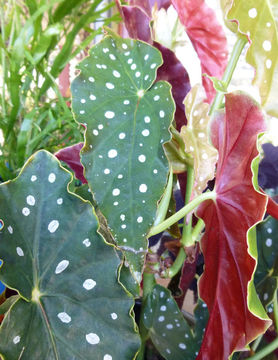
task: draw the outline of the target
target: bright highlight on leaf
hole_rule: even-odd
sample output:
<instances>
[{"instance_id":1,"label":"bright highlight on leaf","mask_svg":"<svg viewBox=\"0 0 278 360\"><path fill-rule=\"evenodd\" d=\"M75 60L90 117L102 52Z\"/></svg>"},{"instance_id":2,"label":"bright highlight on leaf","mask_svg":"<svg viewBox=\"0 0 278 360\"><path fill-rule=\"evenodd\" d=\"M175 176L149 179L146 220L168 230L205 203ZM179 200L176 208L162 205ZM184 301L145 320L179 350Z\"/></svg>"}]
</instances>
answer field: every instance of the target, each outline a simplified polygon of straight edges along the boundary
<instances>
[{"instance_id":1,"label":"bright highlight on leaf","mask_svg":"<svg viewBox=\"0 0 278 360\"><path fill-rule=\"evenodd\" d=\"M240 32L247 34L251 42L246 58L248 63L250 63L255 69L254 83L259 87L262 104L267 112L273 116L278 116L277 98L278 88L278 60L277 55L278 51L277 12L278 8L277 1L253 0L248 1L234 0L233 5L226 17L230 20L234 20L238 23Z\"/></svg>"},{"instance_id":2,"label":"bright highlight on leaf","mask_svg":"<svg viewBox=\"0 0 278 360\"><path fill-rule=\"evenodd\" d=\"M85 168L85 176L103 215L107 218L108 224L117 243L126 253L128 260L132 265L131 269L136 279L140 279L141 268L147 246L146 235L155 218L157 203L162 194L167 181L168 165L162 145L171 138L168 129L173 118L174 106L170 91L170 85L163 81L154 83L157 69L162 63L161 55L158 50L143 42L111 36L107 36L91 50L90 56L80 64L81 73L72 84L73 102L73 107L77 120L87 125L85 146L82 155L82 162ZM92 93L97 98L97 102L89 100Z\"/></svg>"},{"instance_id":3,"label":"bright highlight on leaf","mask_svg":"<svg viewBox=\"0 0 278 360\"><path fill-rule=\"evenodd\" d=\"M254 290L253 277L256 264L256 241L254 237L254 230L247 232L252 226L263 219L267 201L266 197L254 189L252 180L258 161L254 161L252 171L251 166L252 161L258 154L256 143L258 133L264 130L264 123L263 116L257 104L246 95L235 93L226 96L226 114L219 114L212 126L213 142L219 153L219 159L217 168L215 188L217 196L215 202L207 201L200 206L197 213L205 222L206 230L201 242L205 263L205 271L199 282L200 297L207 303L210 316L199 355L198 360L211 358L220 359L227 359L233 351L240 350L266 330L270 323Z\"/></svg>"},{"instance_id":4,"label":"bright highlight on leaf","mask_svg":"<svg viewBox=\"0 0 278 360\"><path fill-rule=\"evenodd\" d=\"M193 157L194 161L194 177L195 181L193 190L195 195L199 195L206 187L208 181L214 178L215 174L215 167L218 157L218 151L210 144L208 131L210 118L208 114L209 110L209 105L202 101L200 90L201 90L198 86L194 86L187 96L184 103L186 111L186 116L188 121L187 126L183 126L181 129L181 136L183 139L185 146L185 151Z\"/></svg>"},{"instance_id":5,"label":"bright highlight on leaf","mask_svg":"<svg viewBox=\"0 0 278 360\"><path fill-rule=\"evenodd\" d=\"M120 261L112 246L106 244L101 236L97 233L98 221L89 203L68 192L67 188L70 178L69 173L61 168L56 158L45 151L40 151L28 161L18 178L12 181L0 185L0 202L8 211L3 214L3 220L7 226L0 232L0 252L4 263L0 272L0 278L9 287L17 290L21 296L7 313L0 329L0 353L6 360L25 359L50 359L61 360L74 358L79 360L84 359L104 359L107 353L113 359L133 359L139 346L138 336L134 333L134 325L129 313L133 302L118 282L117 272ZM29 208L30 214L26 217L20 210L25 207L28 196L33 196L36 202ZM57 199L64 199L61 204L57 204Z\"/></svg>"}]
</instances>

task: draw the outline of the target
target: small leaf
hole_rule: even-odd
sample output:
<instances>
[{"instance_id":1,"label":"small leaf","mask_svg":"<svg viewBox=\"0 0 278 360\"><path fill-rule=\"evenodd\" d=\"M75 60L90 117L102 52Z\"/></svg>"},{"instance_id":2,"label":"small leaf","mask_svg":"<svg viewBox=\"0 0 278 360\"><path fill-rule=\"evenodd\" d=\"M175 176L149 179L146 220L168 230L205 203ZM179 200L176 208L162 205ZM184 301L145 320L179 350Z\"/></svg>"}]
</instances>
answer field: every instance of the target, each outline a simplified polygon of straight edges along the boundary
<instances>
[{"instance_id":1,"label":"small leaf","mask_svg":"<svg viewBox=\"0 0 278 360\"><path fill-rule=\"evenodd\" d=\"M278 8L277 1L253 0L248 1L234 0L233 5L227 15L227 19L238 22L240 32L248 35L251 43L248 51L246 57L247 62L255 68L254 84L259 87L262 104L267 112L273 116L278 116L277 97L277 83L278 79L277 74L277 68L278 62L277 58L278 46L278 40L277 23L278 19L277 12Z\"/></svg>"},{"instance_id":2,"label":"small leaf","mask_svg":"<svg viewBox=\"0 0 278 360\"><path fill-rule=\"evenodd\" d=\"M67 191L67 185L70 179L70 173L61 168L57 159L46 151L40 151L29 159L19 177L12 181L0 185L0 204L5 209L3 220L6 225L0 235L0 251L4 263L1 269L0 278L9 287L17 290L21 298L15 302L6 315L0 330L0 354L8 360L23 359L46 360L83 359L104 359L119 358L129 360L134 357L139 345L138 338L134 331L134 324L129 314L133 302L118 282L117 271L120 261L113 247L106 244L98 233L98 222L91 205Z\"/></svg>"},{"instance_id":3,"label":"small leaf","mask_svg":"<svg viewBox=\"0 0 278 360\"><path fill-rule=\"evenodd\" d=\"M170 91L170 85L162 81L153 84L156 76L156 72L162 61L159 51L144 42L127 39L122 39L114 35L108 36L91 50L90 56L80 64L81 73L74 81L72 85L73 101L73 109L78 121L87 125L85 146L82 152L82 162L85 168L85 175L100 210L107 219L109 227L117 243L126 253L127 261L132 265L131 269L136 279L140 280L140 274L147 245L146 235L155 218L157 203L161 196L167 181L168 165L162 145L171 138L168 129L173 118L174 106Z\"/></svg>"},{"instance_id":4,"label":"small leaf","mask_svg":"<svg viewBox=\"0 0 278 360\"><path fill-rule=\"evenodd\" d=\"M263 115L257 104L249 97L240 93L226 95L226 109L225 114L221 112L215 119L212 125L212 135L213 143L219 152L215 186L216 197L215 201L207 201L201 204L196 214L205 221L206 229L201 241L201 246L204 256L205 270L199 282L200 297L206 302L210 315L203 342L197 360L210 358L221 359L228 359L231 353L244 347L267 329L270 323L259 300L254 288L253 277L257 259L256 248L256 234L253 226L264 218L267 197L255 190L253 176L257 171L258 165L257 134L265 129Z\"/></svg>"},{"instance_id":5,"label":"small leaf","mask_svg":"<svg viewBox=\"0 0 278 360\"><path fill-rule=\"evenodd\" d=\"M83 143L79 143L62 149L58 151L55 155L59 160L64 162L74 171L75 175L76 178L80 180L83 184L84 184L88 183L83 174L84 172L84 168L80 161L80 152L84 144Z\"/></svg>"},{"instance_id":6,"label":"small leaf","mask_svg":"<svg viewBox=\"0 0 278 360\"><path fill-rule=\"evenodd\" d=\"M175 301L172 297L170 291L159 285L156 285L148 297L143 317L144 325L149 331L149 335L154 345L163 357L168 360L176 360L193 359L192 354L195 354L197 349L195 344L193 335L189 326L184 318Z\"/></svg>"},{"instance_id":7,"label":"small leaf","mask_svg":"<svg viewBox=\"0 0 278 360\"><path fill-rule=\"evenodd\" d=\"M207 103L202 102L199 97L199 90L198 86L194 86L185 99L184 105L185 103L186 114L188 121L187 126L182 127L181 132L181 136L183 139L185 146L185 151L194 158L194 169L195 179L193 191L195 195L200 194L206 187L208 181L214 178L215 174L215 167L218 157L218 151L210 144L208 132L210 118L208 114L209 106Z\"/></svg>"}]
</instances>

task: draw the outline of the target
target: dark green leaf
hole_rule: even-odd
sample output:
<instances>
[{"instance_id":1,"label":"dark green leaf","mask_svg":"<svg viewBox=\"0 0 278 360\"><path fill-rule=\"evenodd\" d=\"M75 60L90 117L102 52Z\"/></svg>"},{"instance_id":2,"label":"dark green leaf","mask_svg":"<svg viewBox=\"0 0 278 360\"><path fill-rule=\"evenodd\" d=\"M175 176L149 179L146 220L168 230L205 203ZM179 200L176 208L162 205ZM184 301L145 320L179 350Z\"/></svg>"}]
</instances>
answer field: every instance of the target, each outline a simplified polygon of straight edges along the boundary
<instances>
[{"instance_id":1,"label":"dark green leaf","mask_svg":"<svg viewBox=\"0 0 278 360\"><path fill-rule=\"evenodd\" d=\"M81 160L85 168L85 175L100 209L106 218L117 243L126 251L126 256L135 277L139 282L142 263L147 246L146 235L155 218L157 203L163 192L167 178L168 166L163 149L162 144L170 139L168 128L173 118L174 106L170 91L170 85L163 81L153 84L156 76L156 71L162 60L159 51L146 43L129 39L122 39L113 35L108 36L91 50L90 56L80 64L81 73L72 84L73 108L78 122L87 124L85 148L83 148Z\"/></svg>"},{"instance_id":2,"label":"dark green leaf","mask_svg":"<svg viewBox=\"0 0 278 360\"><path fill-rule=\"evenodd\" d=\"M0 278L8 287L16 289L21 297L12 307L5 317L0 330L0 352L6 360L23 360L106 359L132 359L137 351L139 344L129 312L133 302L118 282L118 268L120 261L113 247L106 244L98 233L98 221L89 203L67 191L67 186L70 179L69 173L61 168L57 159L45 151L40 151L29 160L17 179L0 185L0 202L5 226L0 233L0 251L4 264L1 269Z\"/></svg>"}]
</instances>

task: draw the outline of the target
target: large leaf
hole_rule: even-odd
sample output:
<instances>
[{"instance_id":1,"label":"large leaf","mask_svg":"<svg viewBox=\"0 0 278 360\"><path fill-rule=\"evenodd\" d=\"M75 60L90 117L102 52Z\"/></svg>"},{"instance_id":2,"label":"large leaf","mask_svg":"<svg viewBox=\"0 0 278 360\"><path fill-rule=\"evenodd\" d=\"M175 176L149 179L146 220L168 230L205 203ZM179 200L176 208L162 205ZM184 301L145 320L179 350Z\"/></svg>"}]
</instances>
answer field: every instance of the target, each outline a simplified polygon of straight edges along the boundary
<instances>
[{"instance_id":1,"label":"large leaf","mask_svg":"<svg viewBox=\"0 0 278 360\"><path fill-rule=\"evenodd\" d=\"M126 255L129 261L133 266L133 272L139 280L142 261L147 247L146 235L155 218L157 203L163 192L167 179L168 165L163 149L162 144L170 139L168 128L173 118L174 106L170 91L170 85L162 81L154 84L157 68L161 65L162 61L159 51L144 42L127 39L122 39L113 35L108 36L91 50L90 56L80 64L81 73L72 84L73 102L73 108L78 121L87 125L86 140L82 155L82 162L85 168L85 176L92 190L100 209L106 218L117 243L126 251Z\"/></svg>"},{"instance_id":2,"label":"large leaf","mask_svg":"<svg viewBox=\"0 0 278 360\"><path fill-rule=\"evenodd\" d=\"M278 3L274 0L267 1L263 0L250 0L248 1L234 0L231 9L228 13L227 18L238 23L240 32L247 34L251 42L250 48L247 53L246 59L255 69L254 84L259 86L262 103L269 115L278 116L277 98L278 86L278 62L277 58L278 46L278 34L277 30L278 12Z\"/></svg>"},{"instance_id":3,"label":"large leaf","mask_svg":"<svg viewBox=\"0 0 278 360\"><path fill-rule=\"evenodd\" d=\"M143 317L145 326L149 331L149 335L154 345L164 358L168 360L174 360L193 359L196 354L197 347L194 341L193 333L184 318L175 301L172 297L170 291L159 285L156 285L153 290L148 296Z\"/></svg>"},{"instance_id":4,"label":"large leaf","mask_svg":"<svg viewBox=\"0 0 278 360\"><path fill-rule=\"evenodd\" d=\"M15 302L6 315L0 330L0 352L6 360L22 359L44 360L85 359L132 359L138 348L138 338L134 331L134 325L129 313L133 301L118 283L118 268L120 261L112 246L106 244L97 232L98 222L91 205L67 191L67 185L70 179L69 173L61 168L57 158L42 150L30 159L17 179L0 185L0 201L5 228L0 233L0 251L4 264L1 269L0 278L9 287L17 290L22 298Z\"/></svg>"},{"instance_id":5,"label":"large leaf","mask_svg":"<svg viewBox=\"0 0 278 360\"><path fill-rule=\"evenodd\" d=\"M219 150L219 159L217 168L215 188L216 194L216 201L207 201L200 206L197 213L205 222L206 230L201 243L205 261L205 271L199 282L200 297L207 303L210 315L204 338L198 359L227 359L233 351L241 350L251 341L268 328L269 322L254 289L253 276L256 263L256 241L254 228L247 233L250 228L264 217L267 198L255 190L252 183L253 173L257 173L258 159L254 160L252 171L251 166L252 161L258 153L256 145L257 134L264 129L263 116L257 104L246 95L235 93L226 96L226 113L218 115L212 127L212 135L214 146Z\"/></svg>"},{"instance_id":6,"label":"large leaf","mask_svg":"<svg viewBox=\"0 0 278 360\"><path fill-rule=\"evenodd\" d=\"M207 6L204 0L172 0L172 3L179 15L180 20L185 27L188 35L199 57L201 64L202 72L215 77L221 78L227 64L227 56L228 54L226 37L221 25L219 23L213 10ZM215 92L212 82L207 77L203 77L203 84L206 90L207 97L209 102L213 99Z\"/></svg>"}]
</instances>

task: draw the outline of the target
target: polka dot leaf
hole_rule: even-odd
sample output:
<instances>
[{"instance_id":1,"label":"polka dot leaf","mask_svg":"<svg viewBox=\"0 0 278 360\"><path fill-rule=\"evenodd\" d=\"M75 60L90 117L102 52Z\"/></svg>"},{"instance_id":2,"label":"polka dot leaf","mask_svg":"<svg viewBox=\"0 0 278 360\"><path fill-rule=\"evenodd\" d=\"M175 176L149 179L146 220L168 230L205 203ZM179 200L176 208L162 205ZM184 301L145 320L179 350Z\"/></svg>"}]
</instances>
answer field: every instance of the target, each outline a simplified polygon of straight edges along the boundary
<instances>
[{"instance_id":1,"label":"polka dot leaf","mask_svg":"<svg viewBox=\"0 0 278 360\"><path fill-rule=\"evenodd\" d=\"M156 285L153 290L148 296L143 317L145 327L149 330L149 335L153 343L162 356L167 360L175 360L194 359L198 348L192 332L182 313L179 309L169 290L160 285Z\"/></svg>"},{"instance_id":2,"label":"polka dot leaf","mask_svg":"<svg viewBox=\"0 0 278 360\"><path fill-rule=\"evenodd\" d=\"M155 218L157 203L163 192L167 181L168 163L163 150L163 144L170 139L169 127L172 120L175 106L170 91L170 85L163 81L155 82L157 69L162 63L162 58L160 52L152 46L140 41L129 39L123 39L114 35L109 35L91 49L89 57L82 61L79 66L81 73L73 82L72 86L73 102L73 108L77 121L87 125L85 146L82 151L81 160L85 168L85 175L99 208L107 219L109 226L117 244L124 250L134 276L139 282L145 252L147 248L146 236Z\"/></svg>"},{"instance_id":3,"label":"polka dot leaf","mask_svg":"<svg viewBox=\"0 0 278 360\"><path fill-rule=\"evenodd\" d=\"M188 120L187 125L181 128L181 136L184 142L185 150L188 154L192 156L194 160L194 175L195 180L193 189L195 195L199 195L207 186L208 181L214 178L215 174L215 167L218 157L218 152L210 143L208 131L210 118L208 114L209 109L209 105L200 98L200 89L197 85L194 86L186 97L184 102L185 106L186 116Z\"/></svg>"},{"instance_id":4,"label":"polka dot leaf","mask_svg":"<svg viewBox=\"0 0 278 360\"><path fill-rule=\"evenodd\" d=\"M263 304L266 306L272 302L274 297L275 291L277 291L278 283L278 243L277 239L278 229L278 222L275 218L269 217L263 222L257 226L258 261L258 264L255 275L255 282L258 293Z\"/></svg>"},{"instance_id":5,"label":"polka dot leaf","mask_svg":"<svg viewBox=\"0 0 278 360\"><path fill-rule=\"evenodd\" d=\"M6 315L0 329L0 354L7 360L36 360L93 359L106 360L133 359L140 345L138 336L134 331L134 322L129 313L134 302L118 282L118 269L120 262L113 245L108 245L98 233L98 221L90 203L67 191L68 184L71 179L70 173L61 167L57 159L46 151L40 151L30 158L16 179L0 185L0 201L2 210L1 214L4 226L0 232L0 251L3 262L0 272L0 279L10 288L17 290L20 296L13 304Z\"/></svg>"},{"instance_id":6,"label":"polka dot leaf","mask_svg":"<svg viewBox=\"0 0 278 360\"><path fill-rule=\"evenodd\" d=\"M232 6L227 16L228 20L236 20L239 24L239 31L248 35L251 41L250 47L247 53L246 58L247 62L255 68L254 84L258 85L263 106L268 113L273 116L278 116L277 98L278 86L278 60L277 55L278 51L277 12L278 9L276 1L254 0L245 1L235 0L232 2L227 0L226 9ZM236 27L230 27L236 31Z\"/></svg>"}]
</instances>

